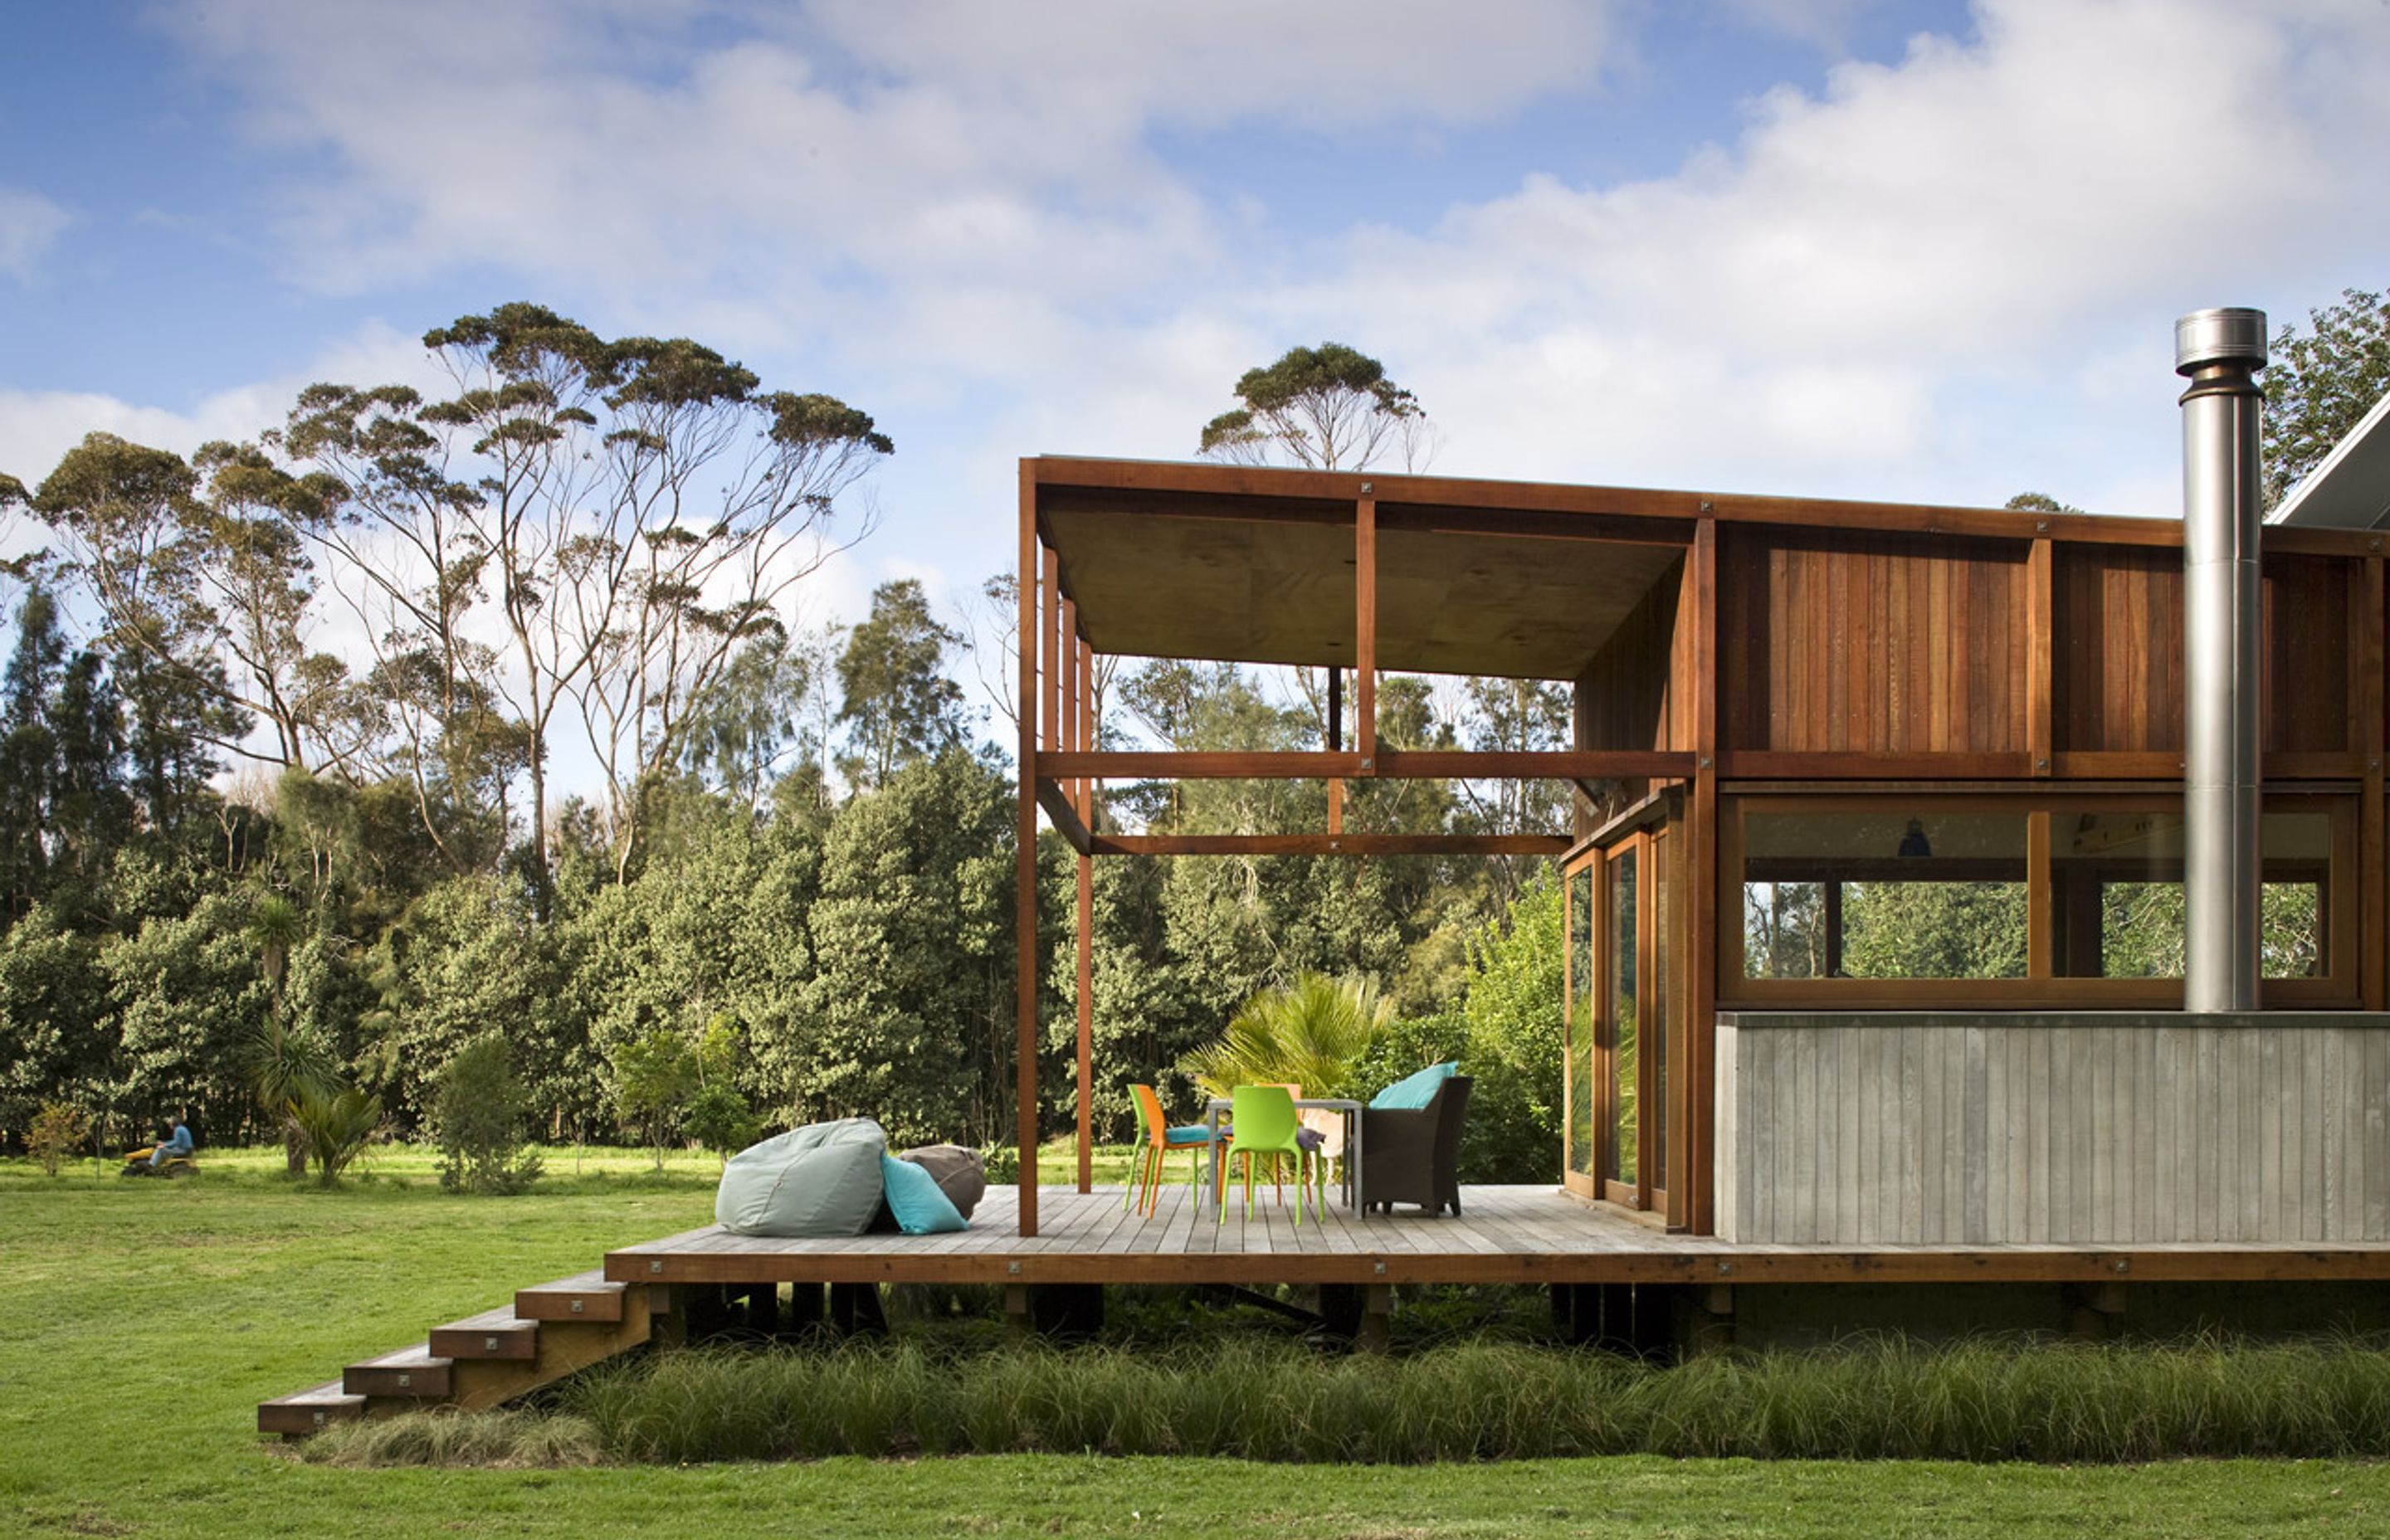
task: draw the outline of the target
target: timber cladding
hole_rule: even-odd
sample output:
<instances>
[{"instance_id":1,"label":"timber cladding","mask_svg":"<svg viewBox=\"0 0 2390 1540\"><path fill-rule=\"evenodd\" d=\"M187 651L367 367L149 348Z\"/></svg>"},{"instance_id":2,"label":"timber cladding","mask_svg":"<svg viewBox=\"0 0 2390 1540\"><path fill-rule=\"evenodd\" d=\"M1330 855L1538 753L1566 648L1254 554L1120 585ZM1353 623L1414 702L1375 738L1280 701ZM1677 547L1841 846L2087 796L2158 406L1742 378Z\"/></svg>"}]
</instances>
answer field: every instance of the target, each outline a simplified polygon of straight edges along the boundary
<instances>
[{"instance_id":1,"label":"timber cladding","mask_svg":"<svg viewBox=\"0 0 2390 1540\"><path fill-rule=\"evenodd\" d=\"M1950 1013L1725 1015L1718 1025L1718 1237L1738 1244L2110 1245L2390 1242L2390 1038L2384 1018L2281 1013L2229 1019L2119 1012L2028 1015Z\"/></svg>"},{"instance_id":2,"label":"timber cladding","mask_svg":"<svg viewBox=\"0 0 2390 1540\"><path fill-rule=\"evenodd\" d=\"M2055 634L2052 688L2057 746L2062 752L2180 752L2183 746L2183 566L2178 549L2062 544L2057 548L2053 603ZM2265 750L2269 752L2339 752L2351 751L2356 711L2350 695L2353 578L2359 564L2345 558L2277 553L2264 558Z\"/></svg>"},{"instance_id":3,"label":"timber cladding","mask_svg":"<svg viewBox=\"0 0 2390 1540\"><path fill-rule=\"evenodd\" d=\"M1721 531L1719 564L1720 748L1804 753L2021 753L2026 749L2026 565L2031 543L1894 533L1739 528Z\"/></svg>"}]
</instances>

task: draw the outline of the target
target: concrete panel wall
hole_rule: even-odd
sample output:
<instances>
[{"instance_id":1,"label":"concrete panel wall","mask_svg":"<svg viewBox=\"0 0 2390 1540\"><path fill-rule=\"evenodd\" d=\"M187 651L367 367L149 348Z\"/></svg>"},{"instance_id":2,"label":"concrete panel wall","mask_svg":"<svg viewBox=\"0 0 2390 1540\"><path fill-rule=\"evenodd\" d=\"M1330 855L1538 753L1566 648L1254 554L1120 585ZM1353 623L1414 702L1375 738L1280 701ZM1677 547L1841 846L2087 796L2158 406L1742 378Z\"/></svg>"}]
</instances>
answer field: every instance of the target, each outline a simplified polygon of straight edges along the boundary
<instances>
[{"instance_id":1,"label":"concrete panel wall","mask_svg":"<svg viewBox=\"0 0 2390 1540\"><path fill-rule=\"evenodd\" d=\"M1717 1230L1722 1238L1749 1243L2090 1244L2390 1240L2390 1016L2303 1012L2205 1018L2178 1013L1741 1013L1719 1016L1717 1064Z\"/></svg>"}]
</instances>

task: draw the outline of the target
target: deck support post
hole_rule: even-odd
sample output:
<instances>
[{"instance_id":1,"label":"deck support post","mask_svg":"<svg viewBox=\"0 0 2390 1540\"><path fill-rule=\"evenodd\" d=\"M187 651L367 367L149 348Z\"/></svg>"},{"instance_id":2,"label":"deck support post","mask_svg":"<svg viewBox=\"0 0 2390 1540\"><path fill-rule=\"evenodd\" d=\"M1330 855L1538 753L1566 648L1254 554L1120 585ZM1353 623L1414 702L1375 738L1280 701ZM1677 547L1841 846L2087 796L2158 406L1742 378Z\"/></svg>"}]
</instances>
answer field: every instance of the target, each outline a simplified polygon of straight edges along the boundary
<instances>
[{"instance_id":1,"label":"deck support post","mask_svg":"<svg viewBox=\"0 0 2390 1540\"><path fill-rule=\"evenodd\" d=\"M1383 1284L1360 1285L1360 1311L1354 1344L1358 1351L1376 1354L1387 1351L1390 1344L1390 1319L1395 1305L1393 1287Z\"/></svg>"},{"instance_id":2,"label":"deck support post","mask_svg":"<svg viewBox=\"0 0 2390 1540\"><path fill-rule=\"evenodd\" d=\"M1672 1333L1686 1357L1713 1354L1732 1347L1735 1341L1734 1292L1731 1285L1695 1285L1683 1288L1678 1293Z\"/></svg>"},{"instance_id":3,"label":"deck support post","mask_svg":"<svg viewBox=\"0 0 2390 1540\"><path fill-rule=\"evenodd\" d=\"M880 1285L873 1283L833 1283L829 1287L831 1325L841 1336L851 1337L861 1335L884 1338L889 1332L889 1324L882 1303Z\"/></svg>"},{"instance_id":4,"label":"deck support post","mask_svg":"<svg viewBox=\"0 0 2390 1540\"><path fill-rule=\"evenodd\" d=\"M2064 1290L2068 1314L2068 1331L2071 1338L2088 1341L2109 1341L2118 1335L2126 1310L2127 1286L2119 1281L2070 1284Z\"/></svg>"}]
</instances>

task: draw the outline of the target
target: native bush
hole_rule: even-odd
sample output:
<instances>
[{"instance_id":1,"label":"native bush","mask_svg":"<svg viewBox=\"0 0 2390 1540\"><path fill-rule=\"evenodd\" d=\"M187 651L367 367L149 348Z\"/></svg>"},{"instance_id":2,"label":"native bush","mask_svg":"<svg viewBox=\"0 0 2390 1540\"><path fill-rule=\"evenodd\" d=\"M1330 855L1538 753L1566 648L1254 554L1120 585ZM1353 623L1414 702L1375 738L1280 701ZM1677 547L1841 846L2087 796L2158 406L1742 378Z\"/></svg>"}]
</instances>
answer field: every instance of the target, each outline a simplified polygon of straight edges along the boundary
<instances>
[{"instance_id":1,"label":"native bush","mask_svg":"<svg viewBox=\"0 0 2390 1540\"><path fill-rule=\"evenodd\" d=\"M46 1176L57 1177L68 1153L79 1146L91 1135L91 1116L79 1107L55 1101L45 1102L33 1120L25 1136L28 1149Z\"/></svg>"},{"instance_id":2,"label":"native bush","mask_svg":"<svg viewBox=\"0 0 2390 1540\"><path fill-rule=\"evenodd\" d=\"M501 1196L523 1191L542 1175L541 1157L522 1149L521 1123L526 1098L504 1035L490 1032L469 1041L454 1055L439 1073L432 1110L433 1128L442 1156L440 1181L444 1189Z\"/></svg>"}]
</instances>

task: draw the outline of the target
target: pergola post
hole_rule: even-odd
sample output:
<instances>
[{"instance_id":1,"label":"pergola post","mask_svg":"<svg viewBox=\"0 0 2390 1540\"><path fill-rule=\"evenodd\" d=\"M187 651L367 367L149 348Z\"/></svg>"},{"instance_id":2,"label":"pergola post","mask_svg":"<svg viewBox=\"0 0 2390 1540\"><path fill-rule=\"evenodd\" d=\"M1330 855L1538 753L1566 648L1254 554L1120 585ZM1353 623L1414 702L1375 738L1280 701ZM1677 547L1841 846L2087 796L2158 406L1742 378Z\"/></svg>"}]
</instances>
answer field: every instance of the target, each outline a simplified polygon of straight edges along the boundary
<instances>
[{"instance_id":1,"label":"pergola post","mask_svg":"<svg viewBox=\"0 0 2390 1540\"><path fill-rule=\"evenodd\" d=\"M1018 758L1016 922L1017 1128L1019 1157L1017 1213L1020 1236L1027 1238L1037 1234L1036 1113L1037 961L1036 789L1038 769L1038 549L1035 468L1025 461L1021 468L1018 550L1019 602Z\"/></svg>"}]
</instances>

